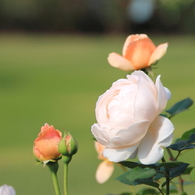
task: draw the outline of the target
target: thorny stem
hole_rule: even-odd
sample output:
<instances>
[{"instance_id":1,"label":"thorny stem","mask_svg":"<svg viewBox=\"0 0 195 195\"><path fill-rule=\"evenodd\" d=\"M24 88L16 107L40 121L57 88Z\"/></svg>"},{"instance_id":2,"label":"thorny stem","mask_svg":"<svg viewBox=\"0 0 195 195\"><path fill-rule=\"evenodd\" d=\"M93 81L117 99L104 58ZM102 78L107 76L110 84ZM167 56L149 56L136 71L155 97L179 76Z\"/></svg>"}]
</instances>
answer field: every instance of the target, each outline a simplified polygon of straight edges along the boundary
<instances>
[{"instance_id":1,"label":"thorny stem","mask_svg":"<svg viewBox=\"0 0 195 195\"><path fill-rule=\"evenodd\" d=\"M174 157L170 149L168 148L166 148L169 155L170 156L170 160L173 161L177 161L177 159L179 156L181 152L182 151L178 151L178 153L176 157ZM181 193L184 193L183 182L183 180L181 176L178 176L179 184L179 189Z\"/></svg>"},{"instance_id":2,"label":"thorny stem","mask_svg":"<svg viewBox=\"0 0 195 195\"><path fill-rule=\"evenodd\" d=\"M166 171L167 175L166 178L166 195L169 195L169 186L170 188L169 183L170 185L169 181L170 183L169 176L169 171Z\"/></svg>"}]
</instances>

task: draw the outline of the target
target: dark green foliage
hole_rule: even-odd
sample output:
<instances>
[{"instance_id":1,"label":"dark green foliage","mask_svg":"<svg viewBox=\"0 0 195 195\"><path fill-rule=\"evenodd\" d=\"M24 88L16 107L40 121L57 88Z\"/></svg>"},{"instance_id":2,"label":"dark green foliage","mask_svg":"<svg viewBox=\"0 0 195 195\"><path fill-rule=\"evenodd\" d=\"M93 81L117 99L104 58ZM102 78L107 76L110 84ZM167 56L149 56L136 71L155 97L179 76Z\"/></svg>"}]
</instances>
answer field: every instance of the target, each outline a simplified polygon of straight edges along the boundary
<instances>
[{"instance_id":1,"label":"dark green foliage","mask_svg":"<svg viewBox=\"0 0 195 195\"><path fill-rule=\"evenodd\" d=\"M133 186L143 184L151 186L159 189L160 184L159 186L158 180L162 178L169 178L169 181L178 176L184 173L189 164L187 163L176 161L168 162L158 163L151 165L144 165L128 161L124 162L121 162L121 164L132 169L129 170L115 179L125 184ZM163 188L166 184L166 182L165 181L162 185Z\"/></svg>"},{"instance_id":2,"label":"dark green foliage","mask_svg":"<svg viewBox=\"0 0 195 195\"><path fill-rule=\"evenodd\" d=\"M193 134L191 134L188 140L182 140L175 143L167 147L173 150L180 151L191 149L195 148L195 144L194 146L195 140L195 133Z\"/></svg>"},{"instance_id":3,"label":"dark green foliage","mask_svg":"<svg viewBox=\"0 0 195 195\"><path fill-rule=\"evenodd\" d=\"M170 114L170 117L168 118L170 118L181 112L182 112L186 110L193 104L193 100L189 99L191 98L187 98L185 99L180 101L175 104L168 110L165 111Z\"/></svg>"}]
</instances>

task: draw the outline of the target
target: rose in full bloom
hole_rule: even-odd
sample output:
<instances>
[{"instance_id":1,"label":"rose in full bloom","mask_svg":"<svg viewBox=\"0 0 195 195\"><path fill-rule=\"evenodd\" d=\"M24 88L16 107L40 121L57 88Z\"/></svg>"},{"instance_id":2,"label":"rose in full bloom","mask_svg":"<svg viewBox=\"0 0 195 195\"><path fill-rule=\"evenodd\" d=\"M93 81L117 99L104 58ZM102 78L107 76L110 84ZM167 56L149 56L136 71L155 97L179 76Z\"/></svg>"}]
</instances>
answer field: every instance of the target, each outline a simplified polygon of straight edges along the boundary
<instances>
[{"instance_id":1,"label":"rose in full bloom","mask_svg":"<svg viewBox=\"0 0 195 195\"><path fill-rule=\"evenodd\" d=\"M103 183L107 181L110 177L112 174L114 170L114 166L113 162L109 161L108 159L103 156L103 154L102 154L105 147L106 146L101 145L100 143L95 141L95 148L98 154L98 158L103 161L99 164L99 165L96 171L96 173L95 177L98 183Z\"/></svg>"},{"instance_id":2,"label":"rose in full bloom","mask_svg":"<svg viewBox=\"0 0 195 195\"><path fill-rule=\"evenodd\" d=\"M16 193L13 187L12 186L4 185L2 186L0 186L0 195L15 195Z\"/></svg>"},{"instance_id":3,"label":"rose in full bloom","mask_svg":"<svg viewBox=\"0 0 195 195\"><path fill-rule=\"evenodd\" d=\"M97 123L93 124L91 129L92 133L98 142L105 146L103 153L104 157L108 158L109 161L118 162L125 160L129 158L133 158L137 155L142 164L153 164L163 157L163 147L166 147L171 144L172 140L174 127L170 120L164 117L158 115L163 111L166 106L169 95L170 97L169 91L162 84L160 80L160 76L158 76L155 83L142 71L136 71L127 77L127 79L120 79L114 83L110 89L100 96L96 104L96 115Z\"/></svg>"},{"instance_id":4,"label":"rose in full bloom","mask_svg":"<svg viewBox=\"0 0 195 195\"><path fill-rule=\"evenodd\" d=\"M128 36L124 44L122 52L122 56L116 53L110 53L108 57L108 61L111 66L118 68L124 71L130 71L143 69L148 67L155 63L157 61L162 57L163 57L167 50L168 44L169 43L160 44L157 48L148 36L144 34L135 34L137 35L132 35Z\"/></svg>"},{"instance_id":5,"label":"rose in full bloom","mask_svg":"<svg viewBox=\"0 0 195 195\"><path fill-rule=\"evenodd\" d=\"M41 128L41 132L38 135L34 142L33 152L36 159L37 160L42 162L46 162L58 159L61 155L58 150L58 145L61 139L62 139L62 135L60 131L55 129L54 127L47 124L46 124Z\"/></svg>"}]
</instances>

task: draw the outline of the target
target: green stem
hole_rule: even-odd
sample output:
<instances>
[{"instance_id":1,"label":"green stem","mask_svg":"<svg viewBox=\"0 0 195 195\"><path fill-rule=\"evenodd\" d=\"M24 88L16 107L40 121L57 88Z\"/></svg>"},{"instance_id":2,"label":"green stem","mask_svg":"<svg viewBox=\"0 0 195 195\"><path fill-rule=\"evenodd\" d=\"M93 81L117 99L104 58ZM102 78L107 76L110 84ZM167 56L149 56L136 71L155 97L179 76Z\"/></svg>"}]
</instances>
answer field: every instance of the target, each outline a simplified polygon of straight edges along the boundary
<instances>
[{"instance_id":1,"label":"green stem","mask_svg":"<svg viewBox=\"0 0 195 195\"><path fill-rule=\"evenodd\" d=\"M169 192L170 185L169 181L170 183L169 176L169 171L166 171L167 176L166 177L166 195L169 195Z\"/></svg>"},{"instance_id":2,"label":"green stem","mask_svg":"<svg viewBox=\"0 0 195 195\"><path fill-rule=\"evenodd\" d=\"M60 190L59 184L57 176L57 172L59 167L58 164L58 162L49 162L46 164L51 172L53 182L55 193L57 195L61 195Z\"/></svg>"},{"instance_id":3,"label":"green stem","mask_svg":"<svg viewBox=\"0 0 195 195\"><path fill-rule=\"evenodd\" d=\"M181 152L182 151L178 151L178 153L174 160L175 161L177 161L177 159L179 156Z\"/></svg>"},{"instance_id":4,"label":"green stem","mask_svg":"<svg viewBox=\"0 0 195 195\"><path fill-rule=\"evenodd\" d=\"M178 176L179 184L179 189L180 193L184 193L183 180L181 176Z\"/></svg>"},{"instance_id":5,"label":"green stem","mask_svg":"<svg viewBox=\"0 0 195 195\"><path fill-rule=\"evenodd\" d=\"M68 195L68 163L64 163L64 195Z\"/></svg>"},{"instance_id":6,"label":"green stem","mask_svg":"<svg viewBox=\"0 0 195 195\"><path fill-rule=\"evenodd\" d=\"M169 181L170 183L169 176L169 171L166 171L166 176L165 174L166 180L166 195L169 195L169 192L170 185ZM165 158L164 157L160 160L162 160L162 162L166 162Z\"/></svg>"},{"instance_id":7,"label":"green stem","mask_svg":"<svg viewBox=\"0 0 195 195\"><path fill-rule=\"evenodd\" d=\"M170 159L171 161L175 161L175 159L170 149L168 148L166 148L167 151L170 157Z\"/></svg>"},{"instance_id":8,"label":"green stem","mask_svg":"<svg viewBox=\"0 0 195 195\"><path fill-rule=\"evenodd\" d=\"M68 156L62 155L62 160L64 164L64 195L68 195L68 165L72 158L72 156Z\"/></svg>"},{"instance_id":9,"label":"green stem","mask_svg":"<svg viewBox=\"0 0 195 195\"><path fill-rule=\"evenodd\" d=\"M171 160L173 161L177 161L177 159L179 156L181 152L182 151L179 151L176 157L174 157L170 149L168 148L166 148ZM183 180L181 176L178 176L179 184L179 189L180 193L184 193Z\"/></svg>"},{"instance_id":10,"label":"green stem","mask_svg":"<svg viewBox=\"0 0 195 195\"><path fill-rule=\"evenodd\" d=\"M159 192L163 195L164 195L163 191L158 187Z\"/></svg>"},{"instance_id":11,"label":"green stem","mask_svg":"<svg viewBox=\"0 0 195 195\"><path fill-rule=\"evenodd\" d=\"M162 159L161 159L163 163L166 162L165 158L163 156Z\"/></svg>"}]
</instances>

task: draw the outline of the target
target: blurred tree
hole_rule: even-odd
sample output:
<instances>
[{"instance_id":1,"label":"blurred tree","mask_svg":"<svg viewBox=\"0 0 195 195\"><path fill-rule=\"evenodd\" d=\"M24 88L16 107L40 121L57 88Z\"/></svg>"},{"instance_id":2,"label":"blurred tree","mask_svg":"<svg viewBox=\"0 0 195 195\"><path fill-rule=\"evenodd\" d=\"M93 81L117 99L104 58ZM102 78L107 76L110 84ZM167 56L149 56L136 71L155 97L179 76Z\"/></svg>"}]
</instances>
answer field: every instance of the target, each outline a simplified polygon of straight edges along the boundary
<instances>
[{"instance_id":1,"label":"blurred tree","mask_svg":"<svg viewBox=\"0 0 195 195\"><path fill-rule=\"evenodd\" d=\"M70 1L64 0L0 0L0 30L18 30L33 31L80 32L95 32L99 33L112 32L118 32L139 33L148 31L157 32L180 32L195 33L195 27L194 22L195 20L195 0L177 0L173 1L167 0L161 0L157 1L153 0L148 0L144 2L143 0L124 0L120 1L116 0L72 0ZM151 16L145 21L142 17L142 22L136 21L133 17L143 15L147 13L147 9L151 11ZM132 2L142 2L139 6L132 6ZM152 12L151 9L150 3L152 6Z\"/></svg>"}]
</instances>

